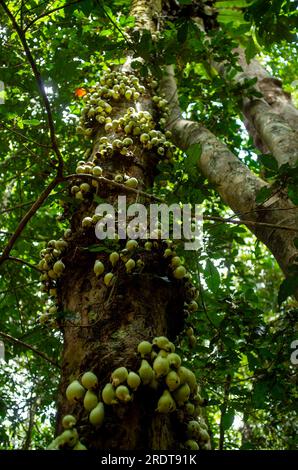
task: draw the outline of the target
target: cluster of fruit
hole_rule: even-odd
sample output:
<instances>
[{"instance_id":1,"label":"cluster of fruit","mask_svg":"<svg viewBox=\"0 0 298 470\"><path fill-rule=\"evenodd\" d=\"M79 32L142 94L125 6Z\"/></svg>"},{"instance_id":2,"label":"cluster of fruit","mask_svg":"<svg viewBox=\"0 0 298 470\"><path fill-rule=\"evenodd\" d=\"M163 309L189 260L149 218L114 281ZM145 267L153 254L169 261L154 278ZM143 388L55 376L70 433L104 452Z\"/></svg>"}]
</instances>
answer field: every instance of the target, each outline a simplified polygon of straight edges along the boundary
<instances>
[{"instance_id":1,"label":"cluster of fruit","mask_svg":"<svg viewBox=\"0 0 298 470\"><path fill-rule=\"evenodd\" d=\"M152 342L146 341L140 342L137 349L141 362L138 371L130 371L124 366L119 367L112 372L110 382L105 384L100 393L98 378L92 371L85 372L80 380L73 380L66 389L66 398L72 405L83 401L83 406L89 417L90 424L98 429L103 425L105 414L105 407L124 405L132 401L135 393L141 392L142 387L146 386L154 390L159 396L156 406L156 412L166 414L180 411L180 422L182 417L182 429L184 440L180 447L187 449L196 450L209 448L210 440L206 424L202 416L202 406L203 401L194 373L189 369L183 366L181 358L175 351L175 345L163 336L153 338ZM60 448L67 447L75 449L77 445L83 446L79 442L76 427L76 418L70 414L63 417L62 425L66 430L52 442L49 448Z\"/></svg>"}]
</instances>

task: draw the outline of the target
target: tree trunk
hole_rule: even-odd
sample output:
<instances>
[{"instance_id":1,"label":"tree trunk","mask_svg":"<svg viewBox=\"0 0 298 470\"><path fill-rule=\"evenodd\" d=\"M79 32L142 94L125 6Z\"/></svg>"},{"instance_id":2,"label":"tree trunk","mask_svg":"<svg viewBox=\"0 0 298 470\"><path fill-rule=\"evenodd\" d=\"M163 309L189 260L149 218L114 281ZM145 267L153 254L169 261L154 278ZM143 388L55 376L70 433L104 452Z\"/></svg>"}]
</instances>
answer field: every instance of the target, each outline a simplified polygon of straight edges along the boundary
<instances>
[{"instance_id":1,"label":"tree trunk","mask_svg":"<svg viewBox=\"0 0 298 470\"><path fill-rule=\"evenodd\" d=\"M90 94L88 111L84 111L81 126L85 135L93 134L94 140L90 161L102 167L104 178L112 180L112 185L106 185L99 177L85 195L77 189L88 180L86 173L88 166L81 161L81 174L73 179L72 183L77 188L71 190L71 194L80 194L79 199L84 199L71 217L71 233L67 237L68 246L62 257L65 268L62 277L53 282L46 282L47 289L57 287L57 300L61 317L59 324L64 336L61 379L58 402L57 433L62 433L62 417L72 413L77 419L77 428L80 439L90 449L177 449L186 437L183 409L170 414L156 413L157 404L162 392L162 386L157 389L141 385L130 403L105 406L105 422L99 430L88 423L88 416L81 402L73 403L65 399L65 391L70 382L80 378L85 371L93 371L98 377L100 391L107 384L114 369L124 366L129 370L137 372L142 361L136 347L143 340L151 341L155 336L166 336L172 341L183 328L185 312L186 287L191 285L187 279L175 280L168 262L164 255L166 243L156 240L151 251L146 250L141 242L132 257L139 262L139 268L128 273L122 260L113 269L107 251L93 252L85 248L93 245L102 246L95 236L94 227L82 227L82 219L93 216L97 204L94 199L95 195L114 205L119 194L119 184L113 185L114 175L125 175L138 180L138 191L151 187L159 158L156 147L151 147L141 142L138 133L124 130L130 115L137 116L137 122L140 127L141 112L145 111L157 128L160 114L152 102L153 90L151 80L143 80L137 91L128 97L116 91L112 97L103 87L111 88L118 81L114 74L119 72L118 82L126 79L132 83L137 81L134 73L129 69L130 57L126 65L120 70L107 73L95 89L112 108L106 120L101 123L95 119L91 101L95 95ZM141 1L133 0L131 14L137 18L137 27L154 30L153 13L160 13L160 1ZM120 240L111 251L118 250L125 260L131 257L125 248L126 240ZM105 265L105 273L100 277L96 276L93 268L96 259ZM122 140L130 136L133 140L126 150L115 145L117 139ZM123 184L128 204L135 202L135 195ZM104 275L109 271L113 272L113 282L106 286ZM145 204L146 198L140 193L136 201ZM209 447L206 439L202 446ZM106 125L113 119L113 126Z\"/></svg>"}]
</instances>

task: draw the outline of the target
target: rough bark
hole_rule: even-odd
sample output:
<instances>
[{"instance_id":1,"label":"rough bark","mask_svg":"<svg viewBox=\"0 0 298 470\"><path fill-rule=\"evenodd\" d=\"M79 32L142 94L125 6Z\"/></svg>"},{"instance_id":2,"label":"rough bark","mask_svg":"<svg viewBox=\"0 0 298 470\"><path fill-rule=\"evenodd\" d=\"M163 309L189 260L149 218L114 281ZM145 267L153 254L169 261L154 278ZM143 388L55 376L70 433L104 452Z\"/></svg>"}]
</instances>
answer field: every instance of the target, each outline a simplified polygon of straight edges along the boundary
<instances>
[{"instance_id":1,"label":"rough bark","mask_svg":"<svg viewBox=\"0 0 298 470\"><path fill-rule=\"evenodd\" d=\"M272 153L280 166L287 163L291 166L295 165L298 159L298 111L294 106L289 95L283 91L281 81L270 76L257 60L253 60L248 64L246 60L244 50L239 46L235 51L238 55L242 72L238 73L235 78L236 82L241 83L245 80L249 79L258 78L255 87L257 91L261 92L263 98L248 98L246 97L242 99L242 110L245 117L245 124L251 136L253 137L256 147L264 153ZM218 64L214 63L214 65L221 74L225 75L225 64Z\"/></svg>"},{"instance_id":2,"label":"rough bark","mask_svg":"<svg viewBox=\"0 0 298 470\"><path fill-rule=\"evenodd\" d=\"M168 277L169 272L168 261L163 257L164 247L157 248L153 253L143 250L141 257L146 266L141 272L127 274L122 263L115 273L116 281L111 288L105 285L102 278L98 279L93 272L95 258L102 261L107 265L107 254L90 253L83 248L98 243L93 230L85 230L81 228L81 221L83 217L94 214L96 204L91 200L83 202L73 216L71 221L72 233L63 261L66 267L65 272L59 283L58 293L61 310L69 314L60 323L64 338L60 391L58 400L57 433L62 431L61 420L65 414L74 414L79 420L78 428L80 439L91 449L177 449L182 439L180 425L175 414L160 414L155 411L160 392L142 386L130 404L105 407L105 422L100 430L92 429L81 403L73 406L65 398L65 389L71 381L79 378L86 370L92 370L99 378L99 389L109 382L112 371L117 367L124 366L131 370L137 371L140 366L140 358L137 352L137 346L140 341L163 335L173 340L182 329L184 318L184 281L177 281ZM98 161L106 177L112 177L117 173L124 173L139 180L139 189L151 187L158 157L153 151L145 151L140 144L135 144L133 152L121 158L119 154ZM160 1L133 1L131 14L137 17L137 23L142 27L153 28L152 11L158 12ZM99 185L96 194L110 203L115 202L120 191ZM113 119L121 118L131 105L123 99L113 103ZM138 108L152 112L150 92L148 88L143 96L139 99ZM96 160L99 153L100 138L105 134L101 127L97 130L91 157ZM107 135L110 143L116 138L123 137L119 131L113 131ZM134 196L128 196L128 202L135 202ZM146 202L140 196L137 202Z\"/></svg>"},{"instance_id":3,"label":"rough bark","mask_svg":"<svg viewBox=\"0 0 298 470\"><path fill-rule=\"evenodd\" d=\"M168 126L173 133L175 142L181 149L186 150L192 145L200 144L201 152L198 156L198 167L202 173L215 187L225 203L243 220L248 216L252 220L271 223L278 225L284 223L293 228L298 228L298 218L297 209L282 191L272 197L260 206L255 203L256 195L261 188L268 184L255 175L218 139L207 129L198 123L181 119L173 67L167 67L165 76L162 85L162 89L170 103L171 115ZM294 244L294 240L297 236L297 232L284 230L263 228L256 225L248 228L267 246L274 256L285 274L289 273L291 266L298 263L298 251Z\"/></svg>"}]
</instances>

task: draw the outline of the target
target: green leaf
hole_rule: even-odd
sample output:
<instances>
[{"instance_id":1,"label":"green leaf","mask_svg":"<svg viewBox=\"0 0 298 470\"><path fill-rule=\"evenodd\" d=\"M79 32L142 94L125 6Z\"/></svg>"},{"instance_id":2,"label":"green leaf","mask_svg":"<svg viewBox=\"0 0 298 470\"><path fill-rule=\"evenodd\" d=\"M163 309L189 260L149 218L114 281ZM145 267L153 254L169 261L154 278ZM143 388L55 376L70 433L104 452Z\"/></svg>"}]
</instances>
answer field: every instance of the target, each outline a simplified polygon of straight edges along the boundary
<instances>
[{"instance_id":1,"label":"green leaf","mask_svg":"<svg viewBox=\"0 0 298 470\"><path fill-rule=\"evenodd\" d=\"M264 202L271 196L272 192L272 188L265 186L259 190L256 196L256 202L257 204L261 204Z\"/></svg>"},{"instance_id":2,"label":"green leaf","mask_svg":"<svg viewBox=\"0 0 298 470\"><path fill-rule=\"evenodd\" d=\"M249 63L254 56L259 52L259 50L254 41L252 37L251 37L248 42L245 49L245 53L246 61Z\"/></svg>"},{"instance_id":3,"label":"green leaf","mask_svg":"<svg viewBox=\"0 0 298 470\"><path fill-rule=\"evenodd\" d=\"M184 165L186 170L189 175L196 175L198 172L198 162L200 158L202 150L202 148L200 144L196 143L197 144L193 144L187 149L186 154L187 156L185 160Z\"/></svg>"},{"instance_id":4,"label":"green leaf","mask_svg":"<svg viewBox=\"0 0 298 470\"><path fill-rule=\"evenodd\" d=\"M235 415L235 411L232 409L229 410L228 409L224 415L223 414L222 421L223 429L225 430L229 429L232 425L233 424Z\"/></svg>"},{"instance_id":5,"label":"green leaf","mask_svg":"<svg viewBox=\"0 0 298 470\"><path fill-rule=\"evenodd\" d=\"M36 119L26 120L26 119L21 121L24 123L22 124L32 126L37 126L41 124L41 121L40 121Z\"/></svg>"},{"instance_id":6,"label":"green leaf","mask_svg":"<svg viewBox=\"0 0 298 470\"><path fill-rule=\"evenodd\" d=\"M264 166L269 169L277 172L278 170L278 164L276 160L273 155L267 154L263 154L259 156L259 159Z\"/></svg>"},{"instance_id":7,"label":"green leaf","mask_svg":"<svg viewBox=\"0 0 298 470\"><path fill-rule=\"evenodd\" d=\"M220 284L220 277L219 273L217 269L209 258L208 257L206 264L206 266L204 270L204 277L208 287L214 294L218 291Z\"/></svg>"},{"instance_id":8,"label":"green leaf","mask_svg":"<svg viewBox=\"0 0 298 470\"><path fill-rule=\"evenodd\" d=\"M298 288L298 276L296 272L296 275L291 276L284 279L280 286L278 294L278 303L280 306L282 302L286 300L289 296L293 295Z\"/></svg>"}]
</instances>

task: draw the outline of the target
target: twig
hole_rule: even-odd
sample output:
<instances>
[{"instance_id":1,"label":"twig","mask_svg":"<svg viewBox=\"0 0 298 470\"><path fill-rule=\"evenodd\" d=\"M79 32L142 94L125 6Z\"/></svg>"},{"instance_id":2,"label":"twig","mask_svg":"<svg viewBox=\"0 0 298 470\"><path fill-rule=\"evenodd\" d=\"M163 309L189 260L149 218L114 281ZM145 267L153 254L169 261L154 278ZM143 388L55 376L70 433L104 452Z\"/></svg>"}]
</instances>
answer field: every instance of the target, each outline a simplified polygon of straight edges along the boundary
<instances>
[{"instance_id":1,"label":"twig","mask_svg":"<svg viewBox=\"0 0 298 470\"><path fill-rule=\"evenodd\" d=\"M16 257L9 256L7 259L8 260L14 261L20 264L26 265L32 269L34 269L39 272L43 272L36 266L26 261Z\"/></svg>"},{"instance_id":2,"label":"twig","mask_svg":"<svg viewBox=\"0 0 298 470\"><path fill-rule=\"evenodd\" d=\"M55 127L54 123L51 109L49 101L46 93L41 75L38 69L27 42L25 34L18 24L16 20L4 1L5 0L0 0L0 4L8 16L22 44L28 61L30 65L38 86L39 91L46 111L52 147L58 159L58 175L61 176L63 171L63 160L57 143L55 131Z\"/></svg>"},{"instance_id":3,"label":"twig","mask_svg":"<svg viewBox=\"0 0 298 470\"><path fill-rule=\"evenodd\" d=\"M11 212L20 208L22 208L26 206L30 205L34 202L33 201L29 201L31 202L28 202L17 205L16 206L1 210L0 213L1 214Z\"/></svg>"},{"instance_id":4,"label":"twig","mask_svg":"<svg viewBox=\"0 0 298 470\"><path fill-rule=\"evenodd\" d=\"M261 226L278 229L291 231L298 232L298 228L294 228L289 226L278 225L269 223L252 221L250 220L237 220L229 218L225 218L214 216L203 216L204 221L205 220L210 220L222 222L243 225L248 225Z\"/></svg>"},{"instance_id":5,"label":"twig","mask_svg":"<svg viewBox=\"0 0 298 470\"><path fill-rule=\"evenodd\" d=\"M44 148L51 149L51 146L44 144L42 144L32 139L17 131L7 126L3 123L1 123L0 125L0 129L1 127L7 129L8 131L13 133L30 142L36 144L36 145Z\"/></svg>"},{"instance_id":6,"label":"twig","mask_svg":"<svg viewBox=\"0 0 298 470\"><path fill-rule=\"evenodd\" d=\"M0 336L5 339L11 342L21 346L32 351L37 355L53 365L54 366L60 369L61 368L59 364L57 362L50 358L44 353L40 351L33 346L29 345L29 344L24 342L5 333L0 331Z\"/></svg>"},{"instance_id":7,"label":"twig","mask_svg":"<svg viewBox=\"0 0 298 470\"><path fill-rule=\"evenodd\" d=\"M37 17L29 23L28 23L24 29L24 33L28 32L27 31L31 26L42 18L62 9L66 8L69 6L80 3L83 0L78 0L71 2L62 6L58 7L48 11L46 11Z\"/></svg>"},{"instance_id":8,"label":"twig","mask_svg":"<svg viewBox=\"0 0 298 470\"><path fill-rule=\"evenodd\" d=\"M82 174L78 173L80 174L72 174L67 176L62 179L67 180L82 178L91 179L92 179L99 182L99 183L103 183L117 188L127 192L131 192L138 195L141 195L149 199L152 199L160 202L164 202L164 200L153 195L137 189L131 188L120 183L118 183L114 181L104 177L97 177L83 173Z\"/></svg>"}]
</instances>

